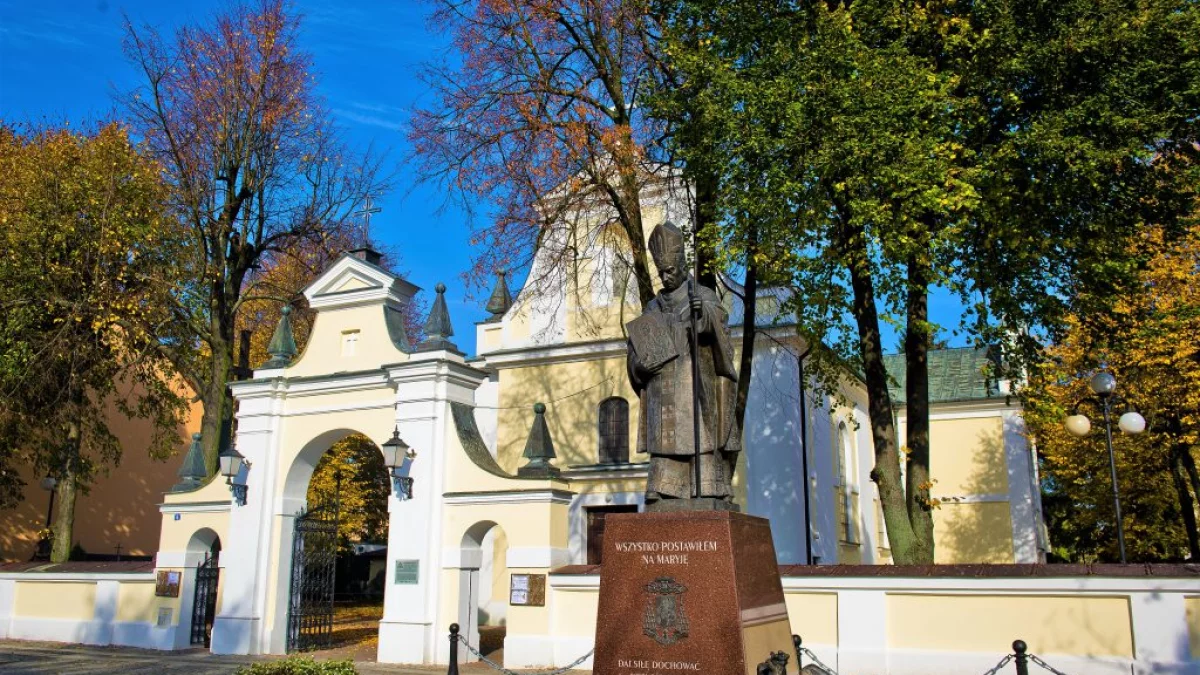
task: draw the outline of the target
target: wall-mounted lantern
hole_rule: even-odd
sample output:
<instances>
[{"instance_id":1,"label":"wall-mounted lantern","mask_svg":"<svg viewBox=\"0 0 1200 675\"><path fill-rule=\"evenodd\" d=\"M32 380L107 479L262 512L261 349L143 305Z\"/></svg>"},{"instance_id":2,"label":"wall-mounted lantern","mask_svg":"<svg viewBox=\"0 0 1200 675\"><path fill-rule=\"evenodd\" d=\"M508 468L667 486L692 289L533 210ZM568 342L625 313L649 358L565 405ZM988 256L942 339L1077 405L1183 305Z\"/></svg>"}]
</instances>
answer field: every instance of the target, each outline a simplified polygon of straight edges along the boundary
<instances>
[{"instance_id":1,"label":"wall-mounted lantern","mask_svg":"<svg viewBox=\"0 0 1200 675\"><path fill-rule=\"evenodd\" d=\"M413 479L410 475L413 461L416 456L415 452L399 435L397 426L391 438L382 445L385 464L390 470L393 480L393 489L398 499L412 499Z\"/></svg>"},{"instance_id":2,"label":"wall-mounted lantern","mask_svg":"<svg viewBox=\"0 0 1200 675\"><path fill-rule=\"evenodd\" d=\"M232 445L223 450L219 455L220 473L224 476L236 503L241 506L246 505L248 485L234 482L244 466L248 470L251 465Z\"/></svg>"}]
</instances>

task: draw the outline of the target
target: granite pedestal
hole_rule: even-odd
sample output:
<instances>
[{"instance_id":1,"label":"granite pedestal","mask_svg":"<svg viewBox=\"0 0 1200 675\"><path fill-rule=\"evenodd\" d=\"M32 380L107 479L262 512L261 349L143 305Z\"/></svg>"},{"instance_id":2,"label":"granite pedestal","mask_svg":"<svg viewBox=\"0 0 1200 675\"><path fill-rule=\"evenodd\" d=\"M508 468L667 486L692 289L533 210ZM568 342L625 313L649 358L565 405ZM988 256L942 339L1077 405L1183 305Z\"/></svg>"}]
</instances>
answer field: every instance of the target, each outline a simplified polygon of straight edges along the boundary
<instances>
[{"instance_id":1,"label":"granite pedestal","mask_svg":"<svg viewBox=\"0 0 1200 675\"><path fill-rule=\"evenodd\" d=\"M670 675L689 672L700 675L755 675L757 666L770 658L772 652L792 653L790 628L768 520L727 510L610 514L606 519L593 672L597 675Z\"/></svg>"}]
</instances>

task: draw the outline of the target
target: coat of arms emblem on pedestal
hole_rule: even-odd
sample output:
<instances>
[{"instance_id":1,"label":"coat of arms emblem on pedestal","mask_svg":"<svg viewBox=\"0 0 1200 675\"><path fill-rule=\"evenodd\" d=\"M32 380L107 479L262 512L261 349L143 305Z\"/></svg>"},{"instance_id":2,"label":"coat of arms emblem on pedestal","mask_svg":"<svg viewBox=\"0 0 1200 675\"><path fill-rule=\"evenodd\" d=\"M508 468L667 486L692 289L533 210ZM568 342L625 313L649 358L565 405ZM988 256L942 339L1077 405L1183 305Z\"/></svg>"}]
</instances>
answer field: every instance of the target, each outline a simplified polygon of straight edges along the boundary
<instances>
[{"instance_id":1,"label":"coat of arms emblem on pedestal","mask_svg":"<svg viewBox=\"0 0 1200 675\"><path fill-rule=\"evenodd\" d=\"M663 645L671 645L688 638L689 622L686 616L682 595L687 591L686 587L671 577L659 577L644 587L650 596L644 616L643 633Z\"/></svg>"}]
</instances>

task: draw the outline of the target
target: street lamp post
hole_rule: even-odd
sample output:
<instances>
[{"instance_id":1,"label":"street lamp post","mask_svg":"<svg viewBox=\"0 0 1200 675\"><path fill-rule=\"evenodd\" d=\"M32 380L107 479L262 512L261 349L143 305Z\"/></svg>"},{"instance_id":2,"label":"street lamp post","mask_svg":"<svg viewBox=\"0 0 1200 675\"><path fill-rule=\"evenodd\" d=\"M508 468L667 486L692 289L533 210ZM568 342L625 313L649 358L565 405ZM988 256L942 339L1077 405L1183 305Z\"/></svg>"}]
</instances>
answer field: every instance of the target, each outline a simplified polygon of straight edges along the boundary
<instances>
[{"instance_id":1,"label":"street lamp post","mask_svg":"<svg viewBox=\"0 0 1200 675\"><path fill-rule=\"evenodd\" d=\"M1121 564L1127 563L1118 479L1116 467L1111 424L1111 413L1116 387L1116 378L1103 366L1089 381L1089 387L1099 400L1104 420L1106 445L1109 456L1117 535ZM1126 434L1138 434L1145 430L1146 423L1142 415L1128 408L1119 418L1118 427ZM1064 425L1068 432L1078 437L1086 436L1090 431L1092 422L1085 416L1077 412L1066 419Z\"/></svg>"}]
</instances>

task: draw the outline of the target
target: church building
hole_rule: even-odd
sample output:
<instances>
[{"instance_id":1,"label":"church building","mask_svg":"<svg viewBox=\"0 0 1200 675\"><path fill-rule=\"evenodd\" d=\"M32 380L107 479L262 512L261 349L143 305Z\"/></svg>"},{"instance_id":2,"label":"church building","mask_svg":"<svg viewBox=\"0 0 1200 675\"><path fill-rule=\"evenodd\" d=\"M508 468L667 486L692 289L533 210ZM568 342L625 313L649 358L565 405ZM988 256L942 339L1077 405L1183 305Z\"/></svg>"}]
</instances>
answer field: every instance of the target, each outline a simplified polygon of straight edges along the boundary
<instances>
[{"instance_id":1,"label":"church building","mask_svg":"<svg viewBox=\"0 0 1200 675\"><path fill-rule=\"evenodd\" d=\"M379 661L414 663L446 662L445 626L457 621L470 644L478 644L481 627L503 626L505 658L510 665L560 663L566 654L590 646L589 624L563 632L555 627L570 615L595 615L594 593L578 595L579 607L561 603L547 616L545 577L556 569L600 565L606 515L643 509L648 459L637 447L639 405L627 375L624 324L639 314L636 292L604 237L595 236L573 271L541 269L548 257L540 254L515 301L502 274L487 305L493 317L477 325L477 355L468 358L456 345L440 283L421 343L409 341L401 316L418 287L380 267L378 254L366 248L344 255L304 291L316 321L304 352L296 355L286 315L272 344L272 359L247 380L230 384L238 404L235 477L165 496L158 567L190 569L219 547L221 579L210 644L217 653L286 653L321 637L329 558L321 553L322 510L305 502L309 478L329 446L351 434L363 434L386 452L407 446L415 456L408 462L392 453L398 476L390 497L384 611L379 627ZM761 318L734 493L743 511L770 519L779 564L889 563L890 558L878 497L869 476L873 460L863 384L848 372L839 396L817 396L801 375L806 346L781 308L786 300L777 290L764 290L756 300ZM1036 479L1017 404L985 384L982 352L966 349L937 352L931 358L934 495L942 503L935 517L938 562L1036 562L1040 554ZM665 193L642 204L648 226L673 217ZM721 291L732 318L740 315L737 293ZM896 411L902 435L904 410Z\"/></svg>"}]
</instances>

